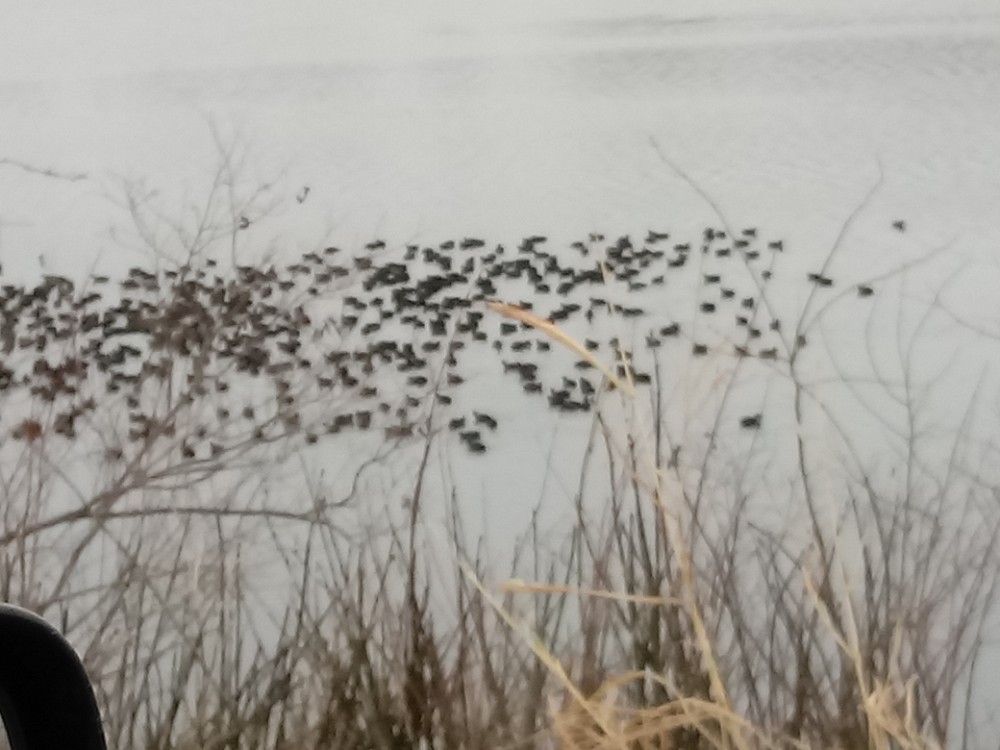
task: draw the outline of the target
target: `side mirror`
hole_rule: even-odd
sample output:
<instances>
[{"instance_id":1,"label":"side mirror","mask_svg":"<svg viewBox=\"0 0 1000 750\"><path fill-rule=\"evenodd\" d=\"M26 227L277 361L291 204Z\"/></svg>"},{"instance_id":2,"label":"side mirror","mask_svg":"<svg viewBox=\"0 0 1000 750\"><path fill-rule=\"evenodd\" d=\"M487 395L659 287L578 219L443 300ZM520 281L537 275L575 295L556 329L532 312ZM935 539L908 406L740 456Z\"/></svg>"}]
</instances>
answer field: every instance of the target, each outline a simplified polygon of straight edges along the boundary
<instances>
[{"instance_id":1,"label":"side mirror","mask_svg":"<svg viewBox=\"0 0 1000 750\"><path fill-rule=\"evenodd\" d=\"M48 623L30 612L10 605L0 604L0 712L11 750L106 750L106 744L97 703L90 683L79 658L67 641Z\"/></svg>"}]
</instances>

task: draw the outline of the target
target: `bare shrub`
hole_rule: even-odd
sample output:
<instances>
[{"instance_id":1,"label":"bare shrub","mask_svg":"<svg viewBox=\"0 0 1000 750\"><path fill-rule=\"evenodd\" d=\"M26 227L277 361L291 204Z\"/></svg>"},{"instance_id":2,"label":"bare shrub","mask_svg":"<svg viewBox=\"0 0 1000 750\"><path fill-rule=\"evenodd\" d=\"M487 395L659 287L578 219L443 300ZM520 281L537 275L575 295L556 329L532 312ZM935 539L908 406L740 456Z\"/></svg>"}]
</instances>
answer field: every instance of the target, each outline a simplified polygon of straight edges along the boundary
<instances>
[{"instance_id":1,"label":"bare shrub","mask_svg":"<svg viewBox=\"0 0 1000 750\"><path fill-rule=\"evenodd\" d=\"M856 218L849 219L825 261L805 280L811 291L796 317L781 317L776 292L786 247L720 220L700 237L668 247L665 232L609 241L594 233L565 252L532 235L509 251L474 238L396 249L376 240L352 251L323 243L289 264L276 263L261 218L284 209L276 183L242 185L243 153L219 140L220 166L200 206L173 220L154 192L129 185L124 200L135 234L152 261L116 280L92 276L83 286L59 275L2 289L3 515L0 531L0 582L5 597L56 621L83 654L97 687L112 747L317 747L935 747L978 736L970 699L995 602L996 480L965 454L972 432L959 427L947 452L925 424L924 394L942 378L916 371L913 356L921 328L898 350L898 375L855 378L823 326L841 311L943 254L941 247L845 286L836 266ZM498 589L486 544L467 530L469 503L454 476L490 449L503 424L464 385L460 364L476 357L523 390L526 405L575 419L573 522L556 534L535 516L515 546L512 580ZM686 281L668 316L634 300L674 279ZM550 348L568 345L575 355L566 371L535 364ZM898 453L878 456L869 447L882 439ZM445 509L443 530L427 508Z\"/></svg>"}]
</instances>

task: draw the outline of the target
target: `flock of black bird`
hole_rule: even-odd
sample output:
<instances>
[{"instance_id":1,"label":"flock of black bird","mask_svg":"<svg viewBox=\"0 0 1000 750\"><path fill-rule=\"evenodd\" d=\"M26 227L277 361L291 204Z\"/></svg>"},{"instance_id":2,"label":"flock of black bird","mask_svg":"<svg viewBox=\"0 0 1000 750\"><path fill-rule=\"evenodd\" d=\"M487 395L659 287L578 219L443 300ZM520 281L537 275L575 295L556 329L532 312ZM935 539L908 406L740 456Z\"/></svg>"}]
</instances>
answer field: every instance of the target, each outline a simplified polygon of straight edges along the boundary
<instances>
[{"instance_id":1,"label":"flock of black bird","mask_svg":"<svg viewBox=\"0 0 1000 750\"><path fill-rule=\"evenodd\" d=\"M32 441L50 434L74 439L81 424L110 398L121 398L128 407L127 425L107 452L119 460L164 437L176 437L184 459L212 459L238 446L300 434L308 445L345 430L382 430L386 439L405 438L433 425L450 430L472 454L487 451L484 436L498 428L498 418L481 409L459 414L455 399L465 380L462 363L469 356L496 361L498 373L514 378L528 398L560 412L589 412L605 383L587 361L577 360L569 372L553 372L541 360L557 344L536 328L501 317L485 304L496 297L558 325L586 325L582 343L639 386L652 382L650 374L636 369L626 343L598 336L600 318L621 317L643 325L646 349L675 346L695 357L707 355L713 346L697 338L695 325L666 318L656 289L677 283L696 290L698 315L728 317L739 336L731 354L774 361L789 355L779 322L759 303L784 248L782 241L760 242L753 227L731 236L718 228L706 228L698 242L673 242L666 231L610 240L597 233L563 248L552 248L545 236L528 236L515 247L489 246L478 237L395 250L376 240L353 254L333 246L316 250L285 266L223 268L209 256L157 273L135 267L120 281L94 275L83 285L49 274L34 286L2 284L0 294L0 392L28 391L32 408L11 430L15 438ZM752 279L749 294L726 282L725 262L740 262L740 286ZM821 288L836 284L826 273L813 272L804 280ZM741 418L741 428L758 429L763 419L759 413ZM873 295L871 286L859 285L857 296Z\"/></svg>"}]
</instances>

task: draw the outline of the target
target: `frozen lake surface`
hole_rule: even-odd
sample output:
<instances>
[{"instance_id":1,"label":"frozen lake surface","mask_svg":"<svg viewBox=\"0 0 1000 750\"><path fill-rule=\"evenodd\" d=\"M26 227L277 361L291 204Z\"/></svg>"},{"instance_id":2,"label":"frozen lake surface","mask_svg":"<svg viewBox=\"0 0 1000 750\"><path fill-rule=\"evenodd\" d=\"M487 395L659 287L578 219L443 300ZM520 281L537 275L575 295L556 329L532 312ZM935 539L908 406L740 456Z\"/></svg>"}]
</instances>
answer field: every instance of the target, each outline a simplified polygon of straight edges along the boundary
<instances>
[{"instance_id":1,"label":"frozen lake surface","mask_svg":"<svg viewBox=\"0 0 1000 750\"><path fill-rule=\"evenodd\" d=\"M971 324L997 329L983 314L1000 279L996 258L1000 238L1000 18L983 2L943 10L932 3L885 6L874 16L861 7L772 3L752 16L726 4L671 10L649 1L626 4L614 12L597 3L553 5L544 13L518 3L498 12L470 13L461 6L438 2L426 15L379 3L371 14L319 9L264 21L260 15L228 16L218 7L202 27L184 13L123 15L119 27L80 16L57 50L29 45L43 16L26 15L0 82L0 157L14 161L0 168L0 261L8 278L30 278L52 268L76 277L156 262L131 230L122 186L153 196L175 217L204 202L219 161L211 130L238 146L245 185L272 182L274 202L237 241L235 258L248 263L268 253L288 261L326 241L356 247L372 239L430 244L470 235L513 245L527 234L546 234L554 248L598 230L610 237L661 227L683 241L720 222L706 195L733 227L756 226L795 249L787 261L801 277L822 261L846 219L882 175L883 182L853 228L838 263L839 277L854 282L941 247L950 258L916 286L926 299L949 273L946 301ZM511 404L512 440L477 485L505 509L535 506L552 438L539 438L533 416ZM996 358L970 338L941 408L963 409L971 381ZM792 283L773 302L789 316L803 305L809 286ZM69 181L27 173L15 163L88 177ZM497 513L493 525L521 527L524 513ZM898 217L909 222L905 239L888 229ZM515 462L524 485L503 468Z\"/></svg>"},{"instance_id":2,"label":"frozen lake surface","mask_svg":"<svg viewBox=\"0 0 1000 750\"><path fill-rule=\"evenodd\" d=\"M358 28L354 38L344 28L330 43L340 54L236 66L212 59L233 45L231 40L155 68L135 51L134 66L95 51L93 75L86 68L12 67L22 78L0 79L1 156L91 177L92 181L52 192L52 181L33 180L11 168L0 170L0 253L10 274L45 250L52 263L88 264L100 250L110 262L115 250L105 231L115 217L104 195L117 192L115 178L146 179L148 186L195 201L206 188L216 164L208 124L251 145L250 169L263 180L283 174L288 210L264 230L308 244L323 230L343 241L438 241L446 236L475 233L503 242L535 231L570 240L591 229L613 235L656 223L680 232L714 218L702 199L661 159L652 141L705 190L735 224L752 223L813 244L826 242L873 182L880 162L886 177L873 214L908 216L919 239L931 244L961 233L980 248L999 239L994 212L1000 196L1000 102L994 94L1000 69L1000 16L857 18L849 14L666 15L650 2L625 6L619 15L567 11L535 18L524 9L509 22L433 15L407 34L406 18L380 27L347 15ZM291 199L306 184L310 199L299 208ZM146 28L155 61L159 37Z\"/></svg>"},{"instance_id":3,"label":"frozen lake surface","mask_svg":"<svg viewBox=\"0 0 1000 750\"><path fill-rule=\"evenodd\" d=\"M73 67L80 40L68 39L63 57L50 52L37 69L11 66L0 80L1 157L89 179L73 182L32 175L9 164L0 170L0 257L7 277L33 277L44 267L77 276L155 261L137 240L123 206L123 184L156 194L168 213L203 203L219 161L211 128L239 146L246 185L273 180L275 204L237 241L236 259L249 262L269 252L288 261L326 241L357 247L377 236L397 245L474 235L511 245L530 233L547 234L553 247L599 230L609 237L665 227L683 242L719 220L706 195L734 227L756 226L795 249L788 261L801 276L821 263L843 224L882 174L883 182L853 228L837 265L854 282L942 246L953 262L932 272L920 291L930 296L934 282L961 265L945 296L975 323L996 330L981 314L998 280L1000 178L1000 17L973 3L943 16L932 4L875 16L785 7L747 17L730 8L668 15L647 1L610 13L599 4L567 5L542 15L516 5L513 13L476 16L439 3L437 15L407 17L402 11L336 17L329 46L322 46L297 16L275 21L275 40L232 21L259 55L236 56L228 34L191 48L174 15L159 20L184 54L169 54L152 18L141 15L149 59L124 43L129 31L111 30L117 44ZM980 350L958 364L957 397L994 353ZM803 303L809 287L794 283L774 301L790 315ZM540 446L527 442L517 459L525 477L538 477ZM503 470L484 484L521 495ZM887 227L898 217L909 222L905 242ZM522 502L534 505L537 487ZM523 429L534 435L530 414Z\"/></svg>"},{"instance_id":4,"label":"frozen lake surface","mask_svg":"<svg viewBox=\"0 0 1000 750\"><path fill-rule=\"evenodd\" d=\"M750 15L734 4L664 8L648 0L610 9L597 3L555 4L542 13L527 3L473 13L460 4L436 3L420 14L390 3L374 4L370 13L310 6L295 16L229 15L219 5L162 14L126 13L113 25L83 13L63 24L56 45L42 45L46 7L13 17L22 33L6 52L0 86L0 179L0 261L8 278L30 278L52 268L76 277L156 261L130 230L123 185L156 197L175 217L204 201L220 158L210 130L238 145L245 183L272 182L275 201L234 246L235 258L249 263L269 252L288 261L326 241L355 247L378 236L397 246L473 235L512 245L527 234L544 233L556 247L598 230L609 236L668 228L681 241L720 221L706 195L733 227L756 226L795 249L788 262L802 276L822 261L844 222L882 175L883 182L853 228L838 262L841 277L855 281L941 247L950 260L916 285L927 300L949 273L944 302L965 321L993 333L997 324L983 315L1000 280L996 256L1000 241L1000 18L987 3L885 5L875 16L860 4L766 4ZM538 442L532 416L510 407L523 435L482 486L507 497L503 507L534 506L547 452ZM955 363L956 377L942 403L962 409L971 381L996 357L970 339ZM810 290L797 283L780 292L774 304L792 315ZM17 163L88 178L70 181L27 173ZM895 218L908 221L905 239L887 229ZM517 460L524 487L500 467Z\"/></svg>"}]
</instances>

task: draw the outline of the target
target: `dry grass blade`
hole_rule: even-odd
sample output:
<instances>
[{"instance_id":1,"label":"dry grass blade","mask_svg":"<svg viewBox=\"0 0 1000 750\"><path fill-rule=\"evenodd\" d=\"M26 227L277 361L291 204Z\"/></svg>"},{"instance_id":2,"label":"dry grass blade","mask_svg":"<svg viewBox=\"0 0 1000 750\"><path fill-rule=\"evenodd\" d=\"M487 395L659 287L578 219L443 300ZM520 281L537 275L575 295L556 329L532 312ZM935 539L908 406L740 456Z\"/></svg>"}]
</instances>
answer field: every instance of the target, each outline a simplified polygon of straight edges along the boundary
<instances>
[{"instance_id":1,"label":"dry grass blade","mask_svg":"<svg viewBox=\"0 0 1000 750\"><path fill-rule=\"evenodd\" d=\"M850 595L846 594L841 599L848 622L846 626L850 632L844 633L837 627L808 570L803 570L804 586L812 598L814 606L840 648L851 661L862 699L862 707L868 720L871 747L886 750L896 747L906 750L929 750L940 746L923 735L915 721L913 678L905 682L897 675L891 681L873 680L866 673L859 643L860 637L857 627ZM894 660L899 655L894 647Z\"/></svg>"},{"instance_id":2,"label":"dry grass blade","mask_svg":"<svg viewBox=\"0 0 1000 750\"><path fill-rule=\"evenodd\" d=\"M615 733L605 717L580 691L567 674L562 665L539 638L513 616L486 588L467 564L460 562L460 567L467 578L510 628L521 635L529 644L537 657L558 679L574 700L607 737L615 737Z\"/></svg>"},{"instance_id":3,"label":"dry grass blade","mask_svg":"<svg viewBox=\"0 0 1000 750\"><path fill-rule=\"evenodd\" d=\"M489 308L505 316L537 329L571 350L602 373L611 385L633 398L635 394L634 388L630 383L624 382L619 378L589 351L585 347L552 323L520 307L495 300L488 300L487 304Z\"/></svg>"},{"instance_id":4,"label":"dry grass blade","mask_svg":"<svg viewBox=\"0 0 1000 750\"><path fill-rule=\"evenodd\" d=\"M598 735L577 706L568 708L553 717L553 730L567 747L602 749L625 745L631 748L654 748L671 747L672 735L681 730L693 730L709 746L721 749L738 748L769 748L781 746L758 727L730 709L713 701L687 697L679 697L657 706L642 708L615 706L614 699L630 682L651 681L660 683L676 694L676 689L665 677L645 671L635 671L607 679L588 701L594 707L614 716L618 734L612 738Z\"/></svg>"},{"instance_id":5,"label":"dry grass blade","mask_svg":"<svg viewBox=\"0 0 1000 750\"><path fill-rule=\"evenodd\" d=\"M661 606L666 605L679 605L683 603L676 598L618 592L595 589L524 581L519 579L511 579L500 586L499 590L505 593L526 593L549 594L556 593L603 598L626 602Z\"/></svg>"}]
</instances>

